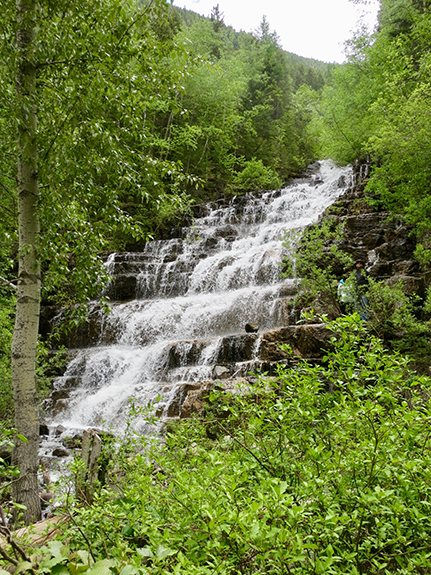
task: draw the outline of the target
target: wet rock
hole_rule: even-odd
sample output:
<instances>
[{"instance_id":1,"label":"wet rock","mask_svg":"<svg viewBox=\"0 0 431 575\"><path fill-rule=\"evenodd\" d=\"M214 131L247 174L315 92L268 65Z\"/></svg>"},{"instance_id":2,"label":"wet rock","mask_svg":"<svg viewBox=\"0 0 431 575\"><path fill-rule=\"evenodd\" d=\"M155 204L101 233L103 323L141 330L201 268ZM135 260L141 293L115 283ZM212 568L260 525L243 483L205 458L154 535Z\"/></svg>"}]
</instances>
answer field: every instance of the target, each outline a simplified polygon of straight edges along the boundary
<instances>
[{"instance_id":1,"label":"wet rock","mask_svg":"<svg viewBox=\"0 0 431 575\"><path fill-rule=\"evenodd\" d=\"M53 402L55 402L61 399L68 399L69 397L69 390L66 388L61 389L55 390L51 393L50 398ZM75 379L75 383L77 383L76 377Z\"/></svg>"},{"instance_id":2,"label":"wet rock","mask_svg":"<svg viewBox=\"0 0 431 575\"><path fill-rule=\"evenodd\" d=\"M203 246L205 250L213 250L218 244L218 239L215 237L209 237L204 240Z\"/></svg>"},{"instance_id":3,"label":"wet rock","mask_svg":"<svg viewBox=\"0 0 431 575\"><path fill-rule=\"evenodd\" d=\"M66 430L66 428L61 425L58 425L55 430L55 436L58 437L62 435Z\"/></svg>"},{"instance_id":4,"label":"wet rock","mask_svg":"<svg viewBox=\"0 0 431 575\"><path fill-rule=\"evenodd\" d=\"M425 293L425 285L424 278L420 277L413 276L399 275L395 275L386 280L387 285L393 286L400 282L402 284L404 292L408 295L412 295L416 294L421 297L424 297Z\"/></svg>"},{"instance_id":5,"label":"wet rock","mask_svg":"<svg viewBox=\"0 0 431 575\"><path fill-rule=\"evenodd\" d=\"M217 380L218 379L226 379L230 376L231 372L229 368L225 366L222 366L218 365L214 367L213 374L213 378Z\"/></svg>"},{"instance_id":6,"label":"wet rock","mask_svg":"<svg viewBox=\"0 0 431 575\"><path fill-rule=\"evenodd\" d=\"M255 345L257 338L257 334L247 334L245 335L239 335L227 336L222 339L214 360L215 364L221 364L241 362L250 360L254 357Z\"/></svg>"},{"instance_id":7,"label":"wet rock","mask_svg":"<svg viewBox=\"0 0 431 575\"><path fill-rule=\"evenodd\" d=\"M247 323L245 326L245 331L248 333L254 333L258 332L259 328L260 327L255 324L253 324Z\"/></svg>"},{"instance_id":8,"label":"wet rock","mask_svg":"<svg viewBox=\"0 0 431 575\"><path fill-rule=\"evenodd\" d=\"M88 316L85 321L75 328L70 330L68 333L61 333L59 337L58 346L65 346L70 349L75 348L79 349L83 347L88 347L97 345L103 328L104 316L103 311L99 306L95 306ZM61 315L55 318L52 323L53 328L54 328L63 321Z\"/></svg>"},{"instance_id":9,"label":"wet rock","mask_svg":"<svg viewBox=\"0 0 431 575\"><path fill-rule=\"evenodd\" d=\"M199 361L202 352L208 344L208 340L195 340L193 341L185 341L176 343L171 346L168 353L167 366L170 369L188 365L196 365Z\"/></svg>"},{"instance_id":10,"label":"wet rock","mask_svg":"<svg viewBox=\"0 0 431 575\"><path fill-rule=\"evenodd\" d=\"M279 297L288 297L295 296L298 292L298 288L297 283L292 280L290 280L291 283L286 284L281 288L280 289L279 293Z\"/></svg>"},{"instance_id":11,"label":"wet rock","mask_svg":"<svg viewBox=\"0 0 431 575\"><path fill-rule=\"evenodd\" d=\"M397 261L393 262L393 270L394 274L408 276L416 275L421 273L419 262L415 260L405 260L403 261Z\"/></svg>"},{"instance_id":12,"label":"wet rock","mask_svg":"<svg viewBox=\"0 0 431 575\"><path fill-rule=\"evenodd\" d=\"M168 407L166 415L169 417L189 417L192 413L201 411L204 399L209 393L209 391L213 388L214 384L210 383L180 384L176 387L175 394Z\"/></svg>"},{"instance_id":13,"label":"wet rock","mask_svg":"<svg viewBox=\"0 0 431 575\"><path fill-rule=\"evenodd\" d=\"M200 413L204 406L204 401L207 396L209 392L205 388L200 388L189 392L181 408L180 414L180 418L182 419L191 417L195 413Z\"/></svg>"},{"instance_id":14,"label":"wet rock","mask_svg":"<svg viewBox=\"0 0 431 575\"><path fill-rule=\"evenodd\" d=\"M260 359L272 362L289 358L293 355L308 358L321 356L323 351L328 348L332 334L323 324L312 324L311 325L291 326L279 328L267 331L262 336L259 352ZM280 345L289 345L293 352L281 350Z\"/></svg>"},{"instance_id":15,"label":"wet rock","mask_svg":"<svg viewBox=\"0 0 431 575\"><path fill-rule=\"evenodd\" d=\"M62 411L66 409L68 405L68 401L66 400L58 400L55 404L55 405L52 411L53 416L55 416L59 415Z\"/></svg>"},{"instance_id":16,"label":"wet rock","mask_svg":"<svg viewBox=\"0 0 431 575\"><path fill-rule=\"evenodd\" d=\"M60 313L61 309L55 306L47 305L42 305L41 307L39 321L39 331L40 335L44 338L52 332L52 328L54 320L58 315Z\"/></svg>"},{"instance_id":17,"label":"wet rock","mask_svg":"<svg viewBox=\"0 0 431 575\"><path fill-rule=\"evenodd\" d=\"M60 458L67 457L69 456L69 452L65 449L60 447L53 449L52 456Z\"/></svg>"},{"instance_id":18,"label":"wet rock","mask_svg":"<svg viewBox=\"0 0 431 575\"><path fill-rule=\"evenodd\" d=\"M238 236L238 232L236 228L229 224L222 227L219 227L216 232L216 236L224 239L228 241L233 241Z\"/></svg>"},{"instance_id":19,"label":"wet rock","mask_svg":"<svg viewBox=\"0 0 431 575\"><path fill-rule=\"evenodd\" d=\"M369 266L368 270L371 276L374 278L384 279L392 275L394 262L388 261L379 261L370 267Z\"/></svg>"},{"instance_id":20,"label":"wet rock","mask_svg":"<svg viewBox=\"0 0 431 575\"><path fill-rule=\"evenodd\" d=\"M48 436L49 434L49 428L47 424L42 420L40 421L39 430L39 435L42 436Z\"/></svg>"},{"instance_id":21,"label":"wet rock","mask_svg":"<svg viewBox=\"0 0 431 575\"><path fill-rule=\"evenodd\" d=\"M114 278L105 290L106 296L113 300L118 301L125 301L130 300L135 298L137 293L137 275L122 274L114 275Z\"/></svg>"}]
</instances>

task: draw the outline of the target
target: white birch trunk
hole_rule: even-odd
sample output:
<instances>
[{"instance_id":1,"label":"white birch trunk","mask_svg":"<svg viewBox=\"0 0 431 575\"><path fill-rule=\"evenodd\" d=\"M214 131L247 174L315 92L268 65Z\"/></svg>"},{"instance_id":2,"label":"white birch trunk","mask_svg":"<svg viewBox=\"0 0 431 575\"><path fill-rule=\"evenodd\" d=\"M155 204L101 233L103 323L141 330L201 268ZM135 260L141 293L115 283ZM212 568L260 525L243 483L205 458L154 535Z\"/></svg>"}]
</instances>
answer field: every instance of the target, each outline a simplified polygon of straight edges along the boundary
<instances>
[{"instance_id":1,"label":"white birch trunk","mask_svg":"<svg viewBox=\"0 0 431 575\"><path fill-rule=\"evenodd\" d=\"M26 506L24 520L26 524L39 520L41 512L37 478L38 464L39 422L37 389L36 388L36 351L38 332L40 305L40 266L37 251L37 243L39 230L38 207L37 135L36 114L36 69L33 56L35 38L36 14L35 0L16 0L18 23L17 41L18 63L16 82L19 109L18 114L18 215L19 241L19 268L17 290L17 306L12 348L12 373L14 390L15 422L17 432L25 437L27 442L21 441L17 436L12 461L19 467L20 477L13 483L13 493L14 501Z\"/></svg>"}]
</instances>

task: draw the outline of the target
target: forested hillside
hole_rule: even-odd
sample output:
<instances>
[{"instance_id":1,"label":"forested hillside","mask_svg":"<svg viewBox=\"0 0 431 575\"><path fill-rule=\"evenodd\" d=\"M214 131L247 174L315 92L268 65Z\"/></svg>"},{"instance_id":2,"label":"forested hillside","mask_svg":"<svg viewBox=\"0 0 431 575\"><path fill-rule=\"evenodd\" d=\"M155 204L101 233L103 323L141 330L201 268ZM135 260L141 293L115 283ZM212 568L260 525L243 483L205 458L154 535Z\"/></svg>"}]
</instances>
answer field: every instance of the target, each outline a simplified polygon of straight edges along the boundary
<instances>
[{"instance_id":1,"label":"forested hillside","mask_svg":"<svg viewBox=\"0 0 431 575\"><path fill-rule=\"evenodd\" d=\"M378 29L371 34L359 32L348 44L348 62L338 67L284 52L265 17L254 34L238 32L227 26L217 5L208 19L159 1L81 0L66 4L55 0L5 0L2 5L0 77L0 194L3 216L0 222L0 411L4 436L2 497L0 511L0 564L17 572L69 575L153 575L169 573L188 575L275 573L376 575L430 573L430 378L415 371L404 353L417 344L431 346L430 296L404 295L402 288L370 282L372 317L384 318L377 326L353 313L327 324L333 336L325 356L313 363L300 359L255 378L256 386L233 395L211 392L197 417L167 426L163 443L133 433L133 417L153 422L153 415L132 405L130 426L121 442L106 433L97 481L78 457L63 493L56 496L65 523L47 546L37 550L16 541L11 529L12 522L32 523L41 516L38 480L39 404L62 360L38 339L40 304L68 308L62 329L85 320L86 304L99 295L108 278L104 259L110 251L139 247L190 214L193 203L227 198L247 192L279 187L317 158L332 157L342 164L366 158L371 171L365 189L368 203L397 217L404 217L419 240L415 255L428 282L431 257L431 133L430 94L431 0L381 0ZM306 297L319 297L328 289L336 294L336 277L322 258L328 231L335 247L325 257L350 263L340 248L341 231L332 212L326 228L312 229L299 263ZM388 325L401 345L390 348L382 338ZM315 316L313 309L300 320L305 323Z\"/></svg>"},{"instance_id":2,"label":"forested hillside","mask_svg":"<svg viewBox=\"0 0 431 575\"><path fill-rule=\"evenodd\" d=\"M198 199L213 198L221 194L240 193L247 190L277 187L304 168L314 156L313 143L305 128L309 117L295 94L303 84L317 90L322 88L331 66L285 53L279 46L276 34L264 18L255 34L239 33L224 24L223 16L216 5L210 18L204 18L183 9L171 9L168 16L170 25L162 33L173 35L176 43L185 47L188 52L187 71L184 75L181 88L176 95L177 113L169 112L162 115L158 109L149 124L158 134L160 153L169 159L181 163L185 172L200 180Z\"/></svg>"},{"instance_id":3,"label":"forested hillside","mask_svg":"<svg viewBox=\"0 0 431 575\"><path fill-rule=\"evenodd\" d=\"M431 24L430 2L426 0L382 0L377 33L371 36L356 35L350 42L348 63L334 70L331 81L325 88L312 125L315 133L319 135L322 153L343 162L350 162L359 157L370 156L374 164L368 190L376 202L395 213L403 214L407 222L413 224L421 240L417 255L425 262L430 262L429 240L430 222L430 150L429 141L431 132L430 113L430 89L431 85L430 62Z\"/></svg>"},{"instance_id":4,"label":"forested hillside","mask_svg":"<svg viewBox=\"0 0 431 575\"><path fill-rule=\"evenodd\" d=\"M117 0L82 0L64 8L60 2L7 2L3 6L0 77L2 84L0 99L0 182L3 209L0 272L4 308L2 330L3 412L6 417L12 413L10 365L12 369L16 428L26 440L17 443L14 453L22 478L13 484L16 501L27 504L26 521L39 515L40 503L35 496L30 503L25 494L36 493L38 414L36 376L38 327L41 302L69 306L72 325L85 318L85 304L100 293L108 278L102 255L130 244L141 244L184 214L194 200L265 188L276 188L303 169L313 157L313 142L305 128L309 117L297 98L288 62L265 18L256 34L238 34L226 27L216 6L210 19L197 19L189 26L182 25L180 15L161 1L140 3ZM296 69L296 83L323 84L322 72ZM11 346L12 322L15 312L15 324Z\"/></svg>"}]
</instances>

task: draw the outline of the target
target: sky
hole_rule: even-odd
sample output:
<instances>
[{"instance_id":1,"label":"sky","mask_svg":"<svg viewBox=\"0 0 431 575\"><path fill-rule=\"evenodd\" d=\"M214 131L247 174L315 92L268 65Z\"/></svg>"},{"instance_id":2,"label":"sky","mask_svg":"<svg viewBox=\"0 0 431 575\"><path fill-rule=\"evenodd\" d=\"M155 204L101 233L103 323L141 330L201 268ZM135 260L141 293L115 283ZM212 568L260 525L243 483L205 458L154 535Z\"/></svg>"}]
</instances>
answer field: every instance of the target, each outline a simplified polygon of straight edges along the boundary
<instances>
[{"instance_id":1,"label":"sky","mask_svg":"<svg viewBox=\"0 0 431 575\"><path fill-rule=\"evenodd\" d=\"M187 8L205 16L210 16L213 7L218 4L224 16L224 23L231 26L238 31L242 30L249 32L256 30L265 14L269 23L271 31L275 31L279 37L282 48L289 52L327 62L335 62L342 63L345 59L343 45L351 36L358 23L363 22L372 28L375 24L378 7L378 0L369 0L370 6L355 5L347 0L174 0L174 5Z\"/></svg>"}]
</instances>

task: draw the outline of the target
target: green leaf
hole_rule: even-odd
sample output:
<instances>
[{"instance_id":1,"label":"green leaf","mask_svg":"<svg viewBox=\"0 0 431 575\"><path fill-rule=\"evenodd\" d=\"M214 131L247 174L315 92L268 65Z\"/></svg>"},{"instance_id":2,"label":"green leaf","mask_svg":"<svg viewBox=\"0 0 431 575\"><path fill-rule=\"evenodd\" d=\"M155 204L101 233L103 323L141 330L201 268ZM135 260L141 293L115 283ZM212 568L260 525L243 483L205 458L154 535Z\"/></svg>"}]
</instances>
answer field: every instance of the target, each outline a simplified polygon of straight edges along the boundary
<instances>
[{"instance_id":1,"label":"green leaf","mask_svg":"<svg viewBox=\"0 0 431 575\"><path fill-rule=\"evenodd\" d=\"M255 538L260 532L261 531L259 522L254 522L251 529L250 533L252 538Z\"/></svg>"},{"instance_id":2,"label":"green leaf","mask_svg":"<svg viewBox=\"0 0 431 575\"><path fill-rule=\"evenodd\" d=\"M68 568L71 575L79 575L79 574L87 572L89 568L88 565L79 564L73 563L68 563Z\"/></svg>"},{"instance_id":3,"label":"green leaf","mask_svg":"<svg viewBox=\"0 0 431 575\"><path fill-rule=\"evenodd\" d=\"M176 553L176 551L170 549L165 547L161 544L157 547L156 551L156 555L157 559L161 560Z\"/></svg>"},{"instance_id":4,"label":"green leaf","mask_svg":"<svg viewBox=\"0 0 431 575\"><path fill-rule=\"evenodd\" d=\"M63 562L66 559L63 557L55 557L53 558L44 560L41 564L40 563L41 568L51 568Z\"/></svg>"},{"instance_id":5,"label":"green leaf","mask_svg":"<svg viewBox=\"0 0 431 575\"><path fill-rule=\"evenodd\" d=\"M110 568L115 566L114 562L108 559L107 559L96 562L87 572L86 571L87 575L112 575L112 572Z\"/></svg>"},{"instance_id":6,"label":"green leaf","mask_svg":"<svg viewBox=\"0 0 431 575\"><path fill-rule=\"evenodd\" d=\"M149 548L138 548L137 551L138 554L143 557L153 557L154 555L151 549Z\"/></svg>"},{"instance_id":7,"label":"green leaf","mask_svg":"<svg viewBox=\"0 0 431 575\"><path fill-rule=\"evenodd\" d=\"M51 570L50 575L71 575L71 572L63 565L55 565Z\"/></svg>"},{"instance_id":8,"label":"green leaf","mask_svg":"<svg viewBox=\"0 0 431 575\"><path fill-rule=\"evenodd\" d=\"M134 575L139 573L138 569L135 567L130 565L126 565L126 566L122 568L120 574L118 575Z\"/></svg>"},{"instance_id":9,"label":"green leaf","mask_svg":"<svg viewBox=\"0 0 431 575\"><path fill-rule=\"evenodd\" d=\"M54 557L60 557L64 559L65 555L63 552L64 548L65 547L63 543L59 541L50 541L47 545L47 547L53 556Z\"/></svg>"},{"instance_id":10,"label":"green leaf","mask_svg":"<svg viewBox=\"0 0 431 575\"><path fill-rule=\"evenodd\" d=\"M26 561L18 564L13 572L13 575L18 575L18 574L23 572L28 569L30 569L33 567L32 563Z\"/></svg>"},{"instance_id":11,"label":"green leaf","mask_svg":"<svg viewBox=\"0 0 431 575\"><path fill-rule=\"evenodd\" d=\"M76 553L84 564L89 565L91 560L91 556L89 552L84 550L77 550Z\"/></svg>"}]
</instances>

